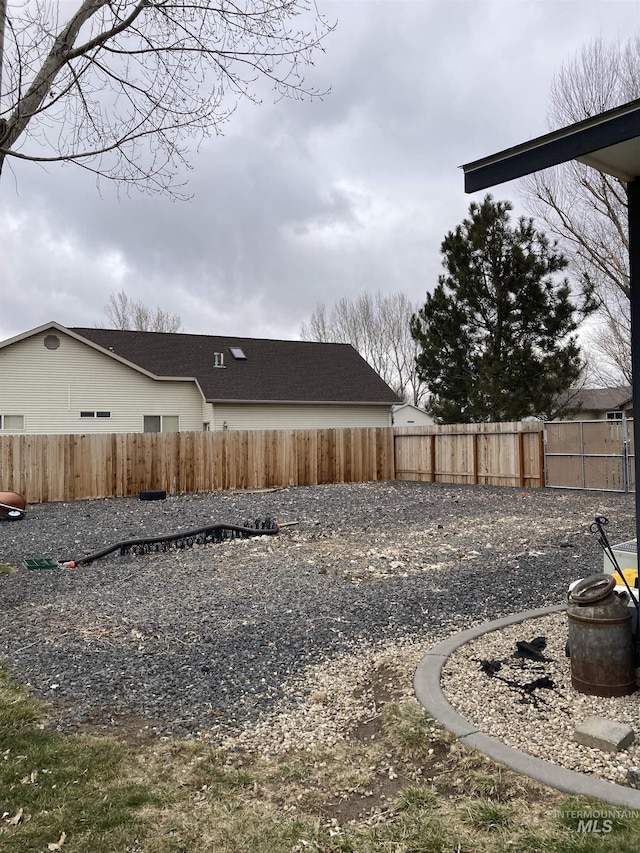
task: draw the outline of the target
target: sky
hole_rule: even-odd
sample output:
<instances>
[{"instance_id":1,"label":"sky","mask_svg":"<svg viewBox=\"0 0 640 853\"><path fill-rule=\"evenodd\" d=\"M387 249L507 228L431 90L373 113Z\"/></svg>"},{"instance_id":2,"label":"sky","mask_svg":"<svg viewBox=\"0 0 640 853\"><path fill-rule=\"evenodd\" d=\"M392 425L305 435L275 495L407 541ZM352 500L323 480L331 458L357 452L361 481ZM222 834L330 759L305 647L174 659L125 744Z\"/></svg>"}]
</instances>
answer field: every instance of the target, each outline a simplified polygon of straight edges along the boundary
<instances>
[{"instance_id":1,"label":"sky","mask_svg":"<svg viewBox=\"0 0 640 853\"><path fill-rule=\"evenodd\" d=\"M241 102L222 136L215 136L190 153L189 202L141 194L121 195L79 167L15 162L5 167L0 185L0 341L54 320L65 326L108 326L105 308L110 295L123 289L130 298L180 317L183 332L297 340L318 302L330 309L337 300L366 292L403 293L420 306L442 272L440 246L445 234L462 221L472 200L481 200L485 193L465 194L460 166L545 133L548 91L559 67L596 37L623 40L640 32L640 0L316 0L320 11L338 24L305 77L310 84L331 92L320 101L277 100L267 95L261 104ZM512 200L515 215L528 214L521 184L516 181L492 189L493 198Z\"/></svg>"}]
</instances>

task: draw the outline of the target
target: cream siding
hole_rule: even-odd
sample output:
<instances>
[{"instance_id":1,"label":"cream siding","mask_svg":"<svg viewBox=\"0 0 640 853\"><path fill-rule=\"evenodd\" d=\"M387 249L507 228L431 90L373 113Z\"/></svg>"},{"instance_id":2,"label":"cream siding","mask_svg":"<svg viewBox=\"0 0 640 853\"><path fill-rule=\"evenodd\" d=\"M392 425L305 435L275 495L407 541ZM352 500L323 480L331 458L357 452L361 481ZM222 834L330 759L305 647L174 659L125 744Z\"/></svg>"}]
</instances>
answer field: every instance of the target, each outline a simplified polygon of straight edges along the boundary
<instances>
[{"instance_id":1,"label":"cream siding","mask_svg":"<svg viewBox=\"0 0 640 853\"><path fill-rule=\"evenodd\" d=\"M212 403L208 403L203 401L202 413L202 417L203 429L205 424L208 424L208 429L213 431L214 427L214 408Z\"/></svg>"},{"instance_id":2,"label":"cream siding","mask_svg":"<svg viewBox=\"0 0 640 853\"><path fill-rule=\"evenodd\" d=\"M424 411L410 404L406 404L396 408L393 412L393 426L414 426L430 425L435 423L434 419Z\"/></svg>"},{"instance_id":3,"label":"cream siding","mask_svg":"<svg viewBox=\"0 0 640 853\"><path fill-rule=\"evenodd\" d=\"M201 431L208 410L196 381L155 380L56 330L47 330L0 349L0 414L24 416L24 433L36 434L143 432L143 415L178 415L180 431ZM111 411L111 418L81 418L79 413L83 411ZM60 340L59 349L51 350L44 347L44 338L53 332Z\"/></svg>"},{"instance_id":4,"label":"cream siding","mask_svg":"<svg viewBox=\"0 0 640 853\"><path fill-rule=\"evenodd\" d=\"M391 405L354 405L340 404L332 405L310 404L274 404L270 403L252 404L214 404L214 422L211 428L217 430L226 428L230 430L287 429L312 429L358 427L391 427Z\"/></svg>"}]
</instances>

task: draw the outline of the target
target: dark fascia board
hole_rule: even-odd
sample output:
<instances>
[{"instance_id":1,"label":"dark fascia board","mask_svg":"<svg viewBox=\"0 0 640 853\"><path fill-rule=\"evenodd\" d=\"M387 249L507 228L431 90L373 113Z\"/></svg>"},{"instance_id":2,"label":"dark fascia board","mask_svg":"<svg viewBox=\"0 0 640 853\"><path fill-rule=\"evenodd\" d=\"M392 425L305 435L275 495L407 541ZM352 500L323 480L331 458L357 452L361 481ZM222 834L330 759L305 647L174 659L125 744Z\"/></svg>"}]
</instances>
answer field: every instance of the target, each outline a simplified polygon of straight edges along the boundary
<instances>
[{"instance_id":1,"label":"dark fascia board","mask_svg":"<svg viewBox=\"0 0 640 853\"><path fill-rule=\"evenodd\" d=\"M488 188L567 161L581 158L603 171L608 171L624 180L634 180L640 173L640 98L629 103L519 145L462 166L465 176L465 192L469 193ZM637 139L639 145L626 148L625 169L621 169L619 163L622 144Z\"/></svg>"}]
</instances>

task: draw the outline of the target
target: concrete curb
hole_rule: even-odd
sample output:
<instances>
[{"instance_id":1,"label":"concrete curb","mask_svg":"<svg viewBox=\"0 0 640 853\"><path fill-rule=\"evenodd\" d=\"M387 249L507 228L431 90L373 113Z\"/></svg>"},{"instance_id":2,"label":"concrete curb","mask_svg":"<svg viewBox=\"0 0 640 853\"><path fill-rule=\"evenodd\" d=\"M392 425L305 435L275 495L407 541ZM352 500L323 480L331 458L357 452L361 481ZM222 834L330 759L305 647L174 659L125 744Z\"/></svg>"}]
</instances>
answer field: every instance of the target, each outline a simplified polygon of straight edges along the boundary
<instances>
[{"instance_id":1,"label":"concrete curb","mask_svg":"<svg viewBox=\"0 0 640 853\"><path fill-rule=\"evenodd\" d=\"M499 619L464 631L432 647L418 665L414 678L414 688L417 699L425 709L449 731L456 735L460 741L470 747L478 750L517 773L528 776L548 786L569 794L593 797L613 805L640 809L640 791L595 778L529 755L505 744L483 733L455 711L447 701L441 689L441 672L449 656L460 647L482 635L531 619L566 610L565 604L520 613Z\"/></svg>"}]
</instances>

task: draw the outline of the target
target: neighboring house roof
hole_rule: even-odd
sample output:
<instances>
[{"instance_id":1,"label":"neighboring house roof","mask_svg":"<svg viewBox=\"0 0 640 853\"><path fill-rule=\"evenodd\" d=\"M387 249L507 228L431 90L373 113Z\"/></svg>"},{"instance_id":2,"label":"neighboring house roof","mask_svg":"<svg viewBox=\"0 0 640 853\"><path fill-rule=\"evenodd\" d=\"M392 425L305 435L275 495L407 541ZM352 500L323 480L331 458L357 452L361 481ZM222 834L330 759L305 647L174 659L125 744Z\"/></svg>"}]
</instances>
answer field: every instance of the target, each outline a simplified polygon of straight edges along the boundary
<instances>
[{"instance_id":1,"label":"neighboring house roof","mask_svg":"<svg viewBox=\"0 0 640 853\"><path fill-rule=\"evenodd\" d=\"M571 393L569 404L572 411L584 410L589 411L615 411L631 404L632 400L631 386L626 385L606 388L582 389Z\"/></svg>"},{"instance_id":2,"label":"neighboring house roof","mask_svg":"<svg viewBox=\"0 0 640 853\"><path fill-rule=\"evenodd\" d=\"M99 346L108 353L158 377L192 377L197 380L207 401L216 402L229 401L384 404L397 404L399 398L350 344L325 343L185 334L130 331L72 327L69 332ZM215 367L215 353L224 353L224 367ZM246 358L234 358L231 348L239 348Z\"/></svg>"}]
</instances>

